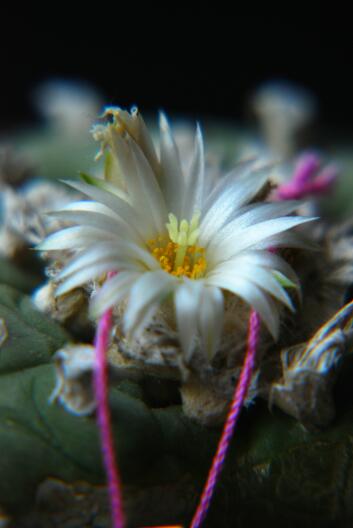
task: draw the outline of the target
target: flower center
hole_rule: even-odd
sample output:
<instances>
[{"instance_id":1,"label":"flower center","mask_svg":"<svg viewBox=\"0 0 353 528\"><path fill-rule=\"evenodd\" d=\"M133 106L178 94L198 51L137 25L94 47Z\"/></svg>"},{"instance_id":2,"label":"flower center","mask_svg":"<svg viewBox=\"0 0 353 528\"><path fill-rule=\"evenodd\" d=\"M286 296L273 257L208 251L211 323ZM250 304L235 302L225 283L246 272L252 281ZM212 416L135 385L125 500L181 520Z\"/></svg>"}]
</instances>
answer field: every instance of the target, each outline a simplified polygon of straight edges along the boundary
<instances>
[{"instance_id":1,"label":"flower center","mask_svg":"<svg viewBox=\"0 0 353 528\"><path fill-rule=\"evenodd\" d=\"M169 234L169 238L162 236L148 242L148 246L151 252L159 262L163 270L175 276L185 276L193 279L197 279L204 275L207 266L207 262L205 256L205 249L197 245L197 241L199 234L199 225L200 213L196 212L193 216L190 222L184 219L179 222L174 214L168 214L169 221L166 225Z\"/></svg>"}]
</instances>

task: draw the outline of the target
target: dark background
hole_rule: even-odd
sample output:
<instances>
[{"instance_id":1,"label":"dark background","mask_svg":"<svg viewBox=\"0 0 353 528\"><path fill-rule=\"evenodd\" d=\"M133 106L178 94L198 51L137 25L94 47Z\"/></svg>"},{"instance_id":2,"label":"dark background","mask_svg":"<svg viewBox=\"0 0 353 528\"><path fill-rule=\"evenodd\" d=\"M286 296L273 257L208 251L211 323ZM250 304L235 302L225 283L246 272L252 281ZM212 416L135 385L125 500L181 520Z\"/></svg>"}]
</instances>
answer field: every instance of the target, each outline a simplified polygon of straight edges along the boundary
<instances>
[{"instance_id":1,"label":"dark background","mask_svg":"<svg viewBox=\"0 0 353 528\"><path fill-rule=\"evenodd\" d=\"M323 20L317 15L308 20L306 13L290 14L291 5L287 5L288 13L282 16L249 16L235 15L234 10L224 11L223 6L211 9L204 4L195 4L194 9L164 3L157 9L140 11L138 4L124 5L128 10L111 12L105 4L86 5L86 11L74 13L74 5L66 7L54 3L44 14L4 14L1 22L2 30L0 34L2 73L0 107L0 128L11 127L37 118L31 102L31 94L36 85L50 77L88 80L100 90L107 104L127 106L137 103L140 109L152 111L162 108L169 113L178 112L195 117L208 116L242 120L250 94L260 82L274 78L294 81L312 90L319 98L321 122L331 128L353 131L353 36L348 14L335 18L329 16Z\"/></svg>"}]
</instances>

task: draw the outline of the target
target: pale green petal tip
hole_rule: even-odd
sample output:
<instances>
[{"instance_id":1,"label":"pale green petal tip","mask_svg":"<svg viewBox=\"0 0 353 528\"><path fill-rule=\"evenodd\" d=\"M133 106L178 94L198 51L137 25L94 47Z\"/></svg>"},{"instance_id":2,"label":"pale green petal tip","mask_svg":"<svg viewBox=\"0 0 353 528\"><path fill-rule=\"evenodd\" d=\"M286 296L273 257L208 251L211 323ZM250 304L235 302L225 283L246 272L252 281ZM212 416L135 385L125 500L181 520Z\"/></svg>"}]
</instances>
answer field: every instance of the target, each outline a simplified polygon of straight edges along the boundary
<instances>
[{"instance_id":1,"label":"pale green petal tip","mask_svg":"<svg viewBox=\"0 0 353 528\"><path fill-rule=\"evenodd\" d=\"M80 179L86 183L94 186L99 188L103 188L104 186L104 181L94 177L86 173L80 171L79 173Z\"/></svg>"},{"instance_id":2,"label":"pale green petal tip","mask_svg":"<svg viewBox=\"0 0 353 528\"><path fill-rule=\"evenodd\" d=\"M291 280L279 271L273 271L273 275L274 277L282 287L287 288L293 288L297 289L299 288L299 284L296 283Z\"/></svg>"},{"instance_id":3,"label":"pale green petal tip","mask_svg":"<svg viewBox=\"0 0 353 528\"><path fill-rule=\"evenodd\" d=\"M104 180L93 176L83 172L79 172L80 178L82 181L97 188L111 192L115 192L114 186L110 184Z\"/></svg>"}]
</instances>

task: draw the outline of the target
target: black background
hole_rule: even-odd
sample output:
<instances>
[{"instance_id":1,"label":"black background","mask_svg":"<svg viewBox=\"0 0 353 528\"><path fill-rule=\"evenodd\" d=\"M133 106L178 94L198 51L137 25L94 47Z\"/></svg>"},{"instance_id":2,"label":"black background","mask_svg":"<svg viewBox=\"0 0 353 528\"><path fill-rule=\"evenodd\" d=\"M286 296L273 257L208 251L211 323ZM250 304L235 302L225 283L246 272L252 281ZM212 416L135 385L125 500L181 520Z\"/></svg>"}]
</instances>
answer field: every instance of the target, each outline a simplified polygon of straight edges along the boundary
<instances>
[{"instance_id":1,"label":"black background","mask_svg":"<svg viewBox=\"0 0 353 528\"><path fill-rule=\"evenodd\" d=\"M286 4L287 14L272 16L236 15L236 4L232 4L225 10L221 4L210 9L203 3L194 4L193 10L174 3L152 4L141 12L139 4L116 5L114 11L102 3L77 9L74 5L53 4L38 12L8 14L3 12L0 37L1 50L0 127L4 128L30 121L36 118L31 101L31 94L36 85L50 77L88 80L101 91L107 104L126 106L137 104L141 110L155 111L161 107L169 113L177 112L199 118L207 116L242 120L250 94L259 83L274 78L294 81L312 90L319 98L321 122L334 129L353 131L353 40L349 14L322 18L318 14L308 19L307 13L293 12L293 6ZM252 11L258 12L255 3Z\"/></svg>"}]
</instances>

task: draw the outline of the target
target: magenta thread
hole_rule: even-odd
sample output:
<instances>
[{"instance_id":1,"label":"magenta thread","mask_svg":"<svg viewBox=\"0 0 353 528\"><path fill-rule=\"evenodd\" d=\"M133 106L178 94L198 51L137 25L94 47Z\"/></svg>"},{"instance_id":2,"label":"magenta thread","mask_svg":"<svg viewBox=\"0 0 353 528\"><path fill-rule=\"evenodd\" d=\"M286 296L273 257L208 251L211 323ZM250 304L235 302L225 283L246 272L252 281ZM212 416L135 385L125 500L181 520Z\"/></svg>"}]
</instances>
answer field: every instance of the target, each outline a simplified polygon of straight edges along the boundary
<instances>
[{"instance_id":1,"label":"magenta thread","mask_svg":"<svg viewBox=\"0 0 353 528\"><path fill-rule=\"evenodd\" d=\"M104 467L106 472L112 519L113 523L113 528L124 528L124 518L122 501L121 482L116 461L108 396L108 376L107 353L109 346L109 342L112 325L112 309L110 308L104 312L98 324L95 341L96 358L94 377L94 383L95 395L97 406L97 421L100 433L101 444ZM108 278L114 275L116 273L110 273Z\"/></svg>"},{"instance_id":2,"label":"magenta thread","mask_svg":"<svg viewBox=\"0 0 353 528\"><path fill-rule=\"evenodd\" d=\"M240 377L236 386L233 399L216 453L214 457L202 495L197 509L191 524L191 528L199 528L204 520L207 514L218 479L222 470L231 439L250 385L254 366L260 331L260 319L258 314L252 309L249 320L248 340L247 349Z\"/></svg>"}]
</instances>

